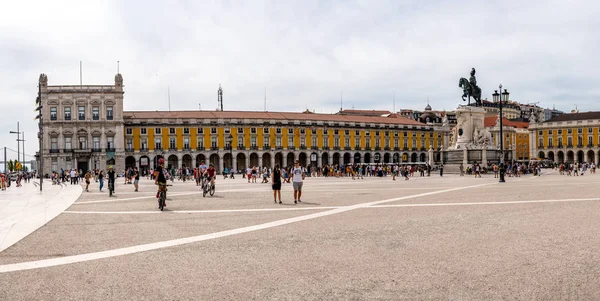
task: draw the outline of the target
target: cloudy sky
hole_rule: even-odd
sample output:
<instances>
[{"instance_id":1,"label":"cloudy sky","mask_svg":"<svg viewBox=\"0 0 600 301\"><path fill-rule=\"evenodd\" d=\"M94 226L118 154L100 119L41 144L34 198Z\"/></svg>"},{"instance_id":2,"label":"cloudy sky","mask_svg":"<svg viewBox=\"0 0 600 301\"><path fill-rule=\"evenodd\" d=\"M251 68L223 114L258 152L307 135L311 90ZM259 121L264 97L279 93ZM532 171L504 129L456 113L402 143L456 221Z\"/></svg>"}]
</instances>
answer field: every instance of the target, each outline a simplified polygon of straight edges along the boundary
<instances>
[{"instance_id":1,"label":"cloudy sky","mask_svg":"<svg viewBox=\"0 0 600 301\"><path fill-rule=\"evenodd\" d=\"M7 1L0 12L0 99L4 118L0 118L0 145L16 149L16 138L7 134L19 120L26 135L26 152L31 155L37 150L36 131L33 108L39 73L47 73L50 85L79 84L79 61L83 61L83 84L112 84L119 60L125 84L125 110L168 110L167 91L170 87L172 110L212 110L217 107L216 94L219 83L224 87L224 110L263 110L265 87L267 91L267 110L333 112L339 110L341 92L344 108L369 109L392 109L395 94L396 109L405 108L423 109L428 98L433 109L453 109L461 102L457 79L468 76L472 66L477 69L477 79L485 97L489 98L500 82L510 91L511 99L569 111L577 105L581 111L600 110L600 32L600 1L401 1L107 1L40 1Z\"/></svg>"}]
</instances>

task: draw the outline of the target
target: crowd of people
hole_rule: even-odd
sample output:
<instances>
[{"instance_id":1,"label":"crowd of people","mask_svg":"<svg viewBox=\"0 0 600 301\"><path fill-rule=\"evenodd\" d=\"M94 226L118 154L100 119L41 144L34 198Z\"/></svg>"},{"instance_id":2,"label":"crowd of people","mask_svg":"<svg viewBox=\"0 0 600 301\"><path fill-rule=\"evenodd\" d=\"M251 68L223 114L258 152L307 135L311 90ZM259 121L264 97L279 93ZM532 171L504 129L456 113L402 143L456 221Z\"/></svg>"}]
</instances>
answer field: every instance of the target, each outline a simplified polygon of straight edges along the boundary
<instances>
[{"instance_id":1,"label":"crowd of people","mask_svg":"<svg viewBox=\"0 0 600 301\"><path fill-rule=\"evenodd\" d=\"M33 178L34 177L34 173L28 172L22 172L24 173L19 173L11 175L12 174L4 173L0 173L0 190L5 190L10 187L12 186L13 179L11 178L15 177L14 183L15 182L15 187L22 187L22 183L25 182L25 183L29 183L32 177Z\"/></svg>"}]
</instances>

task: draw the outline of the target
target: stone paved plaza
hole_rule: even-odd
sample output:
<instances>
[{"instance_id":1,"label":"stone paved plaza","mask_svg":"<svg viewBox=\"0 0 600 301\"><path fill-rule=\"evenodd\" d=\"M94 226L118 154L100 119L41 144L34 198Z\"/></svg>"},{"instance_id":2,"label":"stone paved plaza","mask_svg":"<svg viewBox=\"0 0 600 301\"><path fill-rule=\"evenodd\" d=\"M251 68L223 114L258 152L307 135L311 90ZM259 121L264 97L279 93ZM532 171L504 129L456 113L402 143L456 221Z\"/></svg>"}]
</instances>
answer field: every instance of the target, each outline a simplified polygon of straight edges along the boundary
<instances>
[{"instance_id":1,"label":"stone paved plaza","mask_svg":"<svg viewBox=\"0 0 600 301\"><path fill-rule=\"evenodd\" d=\"M120 178L116 186L116 197L109 198L107 192L99 193L95 183L64 213L0 254L0 300L422 300L600 300L600 200L598 185L600 175L588 174L582 177L561 176L550 169L540 177L509 178L501 185L490 174L478 179L450 175L392 181L391 177L354 180L347 178L306 178L302 204L294 205L291 184L283 184L283 205L274 204L269 184L249 184L239 177L234 180L218 178L216 196L203 198L194 183L175 182L169 192L166 212L158 211L153 182L143 179L140 192L133 192L133 185L124 185Z\"/></svg>"}]
</instances>

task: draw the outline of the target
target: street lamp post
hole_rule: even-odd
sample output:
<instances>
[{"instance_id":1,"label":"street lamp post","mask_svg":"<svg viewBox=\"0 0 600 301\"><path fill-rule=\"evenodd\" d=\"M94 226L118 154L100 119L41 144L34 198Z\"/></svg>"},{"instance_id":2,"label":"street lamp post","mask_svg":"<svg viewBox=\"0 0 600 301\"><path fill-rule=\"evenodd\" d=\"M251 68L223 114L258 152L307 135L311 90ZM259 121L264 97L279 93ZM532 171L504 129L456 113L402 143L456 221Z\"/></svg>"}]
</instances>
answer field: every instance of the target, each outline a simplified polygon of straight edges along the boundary
<instances>
[{"instance_id":1,"label":"street lamp post","mask_svg":"<svg viewBox=\"0 0 600 301\"><path fill-rule=\"evenodd\" d=\"M21 131L19 129L19 122L17 122L17 131L11 131L8 133L13 134L17 134L17 153L18 151L17 160L18 162L20 159L20 145L21 137L20 139Z\"/></svg>"},{"instance_id":2,"label":"street lamp post","mask_svg":"<svg viewBox=\"0 0 600 301\"><path fill-rule=\"evenodd\" d=\"M503 108L502 103L508 101L509 97L509 92L505 88L503 93L501 83L499 86L499 90L495 90L493 96L493 100L499 104L499 115L500 123L499 121L500 131L500 146L501 150L500 167L500 177L499 182L505 182L505 177L504 154L504 147L503 124ZM500 93L497 92L500 91Z\"/></svg>"}]
</instances>

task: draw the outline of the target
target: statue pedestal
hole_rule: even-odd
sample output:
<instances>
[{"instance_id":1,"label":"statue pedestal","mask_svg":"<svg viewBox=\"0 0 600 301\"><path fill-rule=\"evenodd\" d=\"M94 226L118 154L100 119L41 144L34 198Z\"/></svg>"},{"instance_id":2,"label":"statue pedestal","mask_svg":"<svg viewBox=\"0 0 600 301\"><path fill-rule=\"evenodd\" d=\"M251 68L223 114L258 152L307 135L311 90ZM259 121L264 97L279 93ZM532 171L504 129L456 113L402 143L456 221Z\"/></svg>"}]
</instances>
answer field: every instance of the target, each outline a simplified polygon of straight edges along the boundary
<instances>
[{"instance_id":1,"label":"statue pedestal","mask_svg":"<svg viewBox=\"0 0 600 301\"><path fill-rule=\"evenodd\" d=\"M485 111L482 107L462 106L456 110L457 122L457 130L456 132L458 136L455 144L450 148L456 149L473 148L472 146L478 143L475 139L473 134L476 129L481 130L485 130L484 123Z\"/></svg>"}]
</instances>

